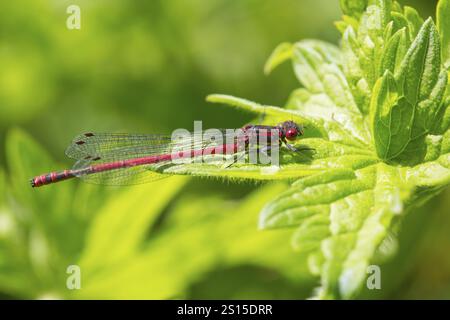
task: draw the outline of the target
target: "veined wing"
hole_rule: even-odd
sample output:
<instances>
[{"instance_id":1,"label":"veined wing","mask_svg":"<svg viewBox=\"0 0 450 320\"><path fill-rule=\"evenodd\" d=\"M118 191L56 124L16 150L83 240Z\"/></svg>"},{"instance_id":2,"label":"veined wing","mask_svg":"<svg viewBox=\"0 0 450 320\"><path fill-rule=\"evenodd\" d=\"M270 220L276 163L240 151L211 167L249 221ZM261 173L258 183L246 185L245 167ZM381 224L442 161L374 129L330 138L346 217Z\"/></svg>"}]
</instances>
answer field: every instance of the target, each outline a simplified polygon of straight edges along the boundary
<instances>
[{"instance_id":1,"label":"veined wing","mask_svg":"<svg viewBox=\"0 0 450 320\"><path fill-rule=\"evenodd\" d=\"M78 176L88 182L107 185L130 185L144 183L167 177L169 176L158 172L165 166L170 165L170 161L163 161L153 164L147 164L136 166L91 173L83 170L92 166L145 157L167 154L171 154L174 150L178 150L187 148L191 150L197 150L221 144L228 139L232 139L231 133L224 133L218 130L217 134L222 133L222 139L212 139L206 134L202 133L195 135L178 136L178 138L173 140L171 136L166 135L142 134L110 133L86 133L76 137L66 151L66 155L77 160L72 170L81 172Z\"/></svg>"}]
</instances>

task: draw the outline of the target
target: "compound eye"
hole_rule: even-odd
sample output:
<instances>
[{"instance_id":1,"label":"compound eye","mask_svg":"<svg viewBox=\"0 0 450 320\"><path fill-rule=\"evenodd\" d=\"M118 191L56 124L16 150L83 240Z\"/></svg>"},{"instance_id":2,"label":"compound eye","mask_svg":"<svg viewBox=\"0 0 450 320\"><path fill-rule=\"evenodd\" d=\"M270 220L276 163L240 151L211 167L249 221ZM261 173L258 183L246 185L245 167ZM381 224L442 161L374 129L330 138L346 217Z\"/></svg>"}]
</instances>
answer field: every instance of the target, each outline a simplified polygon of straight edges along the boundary
<instances>
[{"instance_id":1,"label":"compound eye","mask_svg":"<svg viewBox=\"0 0 450 320\"><path fill-rule=\"evenodd\" d=\"M290 128L292 129L288 129L286 133L286 139L289 140L295 140L298 135L298 130L294 128Z\"/></svg>"}]
</instances>

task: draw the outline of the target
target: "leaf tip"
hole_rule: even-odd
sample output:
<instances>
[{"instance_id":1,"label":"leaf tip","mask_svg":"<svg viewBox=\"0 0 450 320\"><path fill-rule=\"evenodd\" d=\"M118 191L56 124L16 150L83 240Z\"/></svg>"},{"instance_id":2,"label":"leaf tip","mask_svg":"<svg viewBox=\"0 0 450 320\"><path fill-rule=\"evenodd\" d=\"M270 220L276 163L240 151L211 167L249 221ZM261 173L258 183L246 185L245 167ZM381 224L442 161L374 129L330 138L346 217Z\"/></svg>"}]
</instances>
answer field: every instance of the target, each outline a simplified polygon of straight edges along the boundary
<instances>
[{"instance_id":1,"label":"leaf tip","mask_svg":"<svg viewBox=\"0 0 450 320\"><path fill-rule=\"evenodd\" d=\"M272 53L265 64L264 69L264 73L265 75L269 75L274 69L284 62L292 57L292 52L293 44L291 43L286 42L279 44Z\"/></svg>"},{"instance_id":2,"label":"leaf tip","mask_svg":"<svg viewBox=\"0 0 450 320\"><path fill-rule=\"evenodd\" d=\"M220 96L223 96L220 94L210 94L206 96L205 101L213 103L215 103L219 100Z\"/></svg>"},{"instance_id":3,"label":"leaf tip","mask_svg":"<svg viewBox=\"0 0 450 320\"><path fill-rule=\"evenodd\" d=\"M271 219L268 218L271 216L271 212L267 204L262 210L260 213L258 221L258 226L257 224L258 230L265 230L270 228L270 223L267 222Z\"/></svg>"}]
</instances>

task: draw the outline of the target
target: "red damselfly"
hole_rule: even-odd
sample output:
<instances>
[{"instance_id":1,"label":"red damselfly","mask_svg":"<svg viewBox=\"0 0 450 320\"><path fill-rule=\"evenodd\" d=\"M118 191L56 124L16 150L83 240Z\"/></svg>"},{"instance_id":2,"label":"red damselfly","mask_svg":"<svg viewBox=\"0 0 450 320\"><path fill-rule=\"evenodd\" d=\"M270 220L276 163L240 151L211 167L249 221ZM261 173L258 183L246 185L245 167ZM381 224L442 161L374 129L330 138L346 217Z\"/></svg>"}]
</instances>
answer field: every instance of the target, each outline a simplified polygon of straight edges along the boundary
<instances>
[{"instance_id":1,"label":"red damselfly","mask_svg":"<svg viewBox=\"0 0 450 320\"><path fill-rule=\"evenodd\" d=\"M257 125L248 125L240 129L219 130L224 139L218 139L216 134L207 134L208 130L197 132L174 139L174 135L136 134L96 133L85 133L76 137L66 151L66 155L76 160L75 164L72 169L39 175L31 179L31 187L38 187L77 177L92 183L111 185L128 185L148 182L170 176L162 173L163 169L169 165L179 163L179 159L195 161L206 156L228 155L232 157L232 162L226 168L238 161L237 154L248 155L251 148L259 153L273 153L274 146L278 147L284 145L291 151L295 152L300 151L290 144L303 134L303 126L299 125L292 121L285 121L275 126Z\"/></svg>"}]
</instances>

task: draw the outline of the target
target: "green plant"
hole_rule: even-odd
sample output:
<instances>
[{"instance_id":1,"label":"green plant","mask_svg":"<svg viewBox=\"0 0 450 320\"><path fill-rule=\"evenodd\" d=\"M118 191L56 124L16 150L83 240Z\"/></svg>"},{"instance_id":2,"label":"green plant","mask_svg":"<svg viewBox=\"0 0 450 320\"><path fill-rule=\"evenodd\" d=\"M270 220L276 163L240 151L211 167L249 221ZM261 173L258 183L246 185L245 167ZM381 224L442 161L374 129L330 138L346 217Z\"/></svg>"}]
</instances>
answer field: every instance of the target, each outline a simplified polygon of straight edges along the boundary
<instances>
[{"instance_id":1,"label":"green plant","mask_svg":"<svg viewBox=\"0 0 450 320\"><path fill-rule=\"evenodd\" d=\"M15 128L9 134L6 140L8 175L0 171L0 292L14 298L151 299L188 298L190 286L218 267L225 269L246 265L266 270L266 277L283 279L293 287L298 287L300 283L310 286L311 280L305 269L297 266L306 264L302 257L293 257L290 248L282 245L290 238L287 231L268 235L255 230L255 220L263 205L260 198L270 198L286 189L285 184L271 184L252 193L241 201L230 201L212 193L206 197L187 192L192 189L188 177L174 177L153 183L129 188L107 188L81 183L77 185L69 183L36 190L29 187L28 177L47 168L56 166L45 151L28 135ZM81 290L68 290L66 283L68 276L66 271L69 265L78 265L81 270ZM283 294L284 287L278 289L271 287L274 292L268 291L258 295L262 298L276 298ZM250 298L255 296L237 289L238 298ZM218 288L212 293L222 297ZM300 292L306 297L307 292Z\"/></svg>"},{"instance_id":2,"label":"green plant","mask_svg":"<svg viewBox=\"0 0 450 320\"><path fill-rule=\"evenodd\" d=\"M302 143L317 150L312 159L302 155L282 154L280 170L263 174L258 166L240 165L225 171L213 166L185 165L172 168L166 172L199 175L268 180L283 179L296 179L290 189L268 203L262 211L259 224L262 229L296 227L292 241L293 247L308 256L310 271L321 278L321 285L317 292L317 298L350 298L355 296L366 279L368 264L382 261L393 254L392 236L396 231L403 216L444 189L450 183L450 93L446 66L450 64L449 37L450 1L440 1L437 14L437 27L431 18L424 21L415 9L401 6L394 0L340 0L344 18L336 24L342 34L341 47L315 40L306 40L294 44L284 43L276 48L265 67L266 74L286 60L292 60L295 73L302 86L293 92L285 108L263 106L243 99L222 95L210 95L207 101L223 103L256 113L267 113L267 122L273 123L290 118L306 125L307 131Z\"/></svg>"},{"instance_id":3,"label":"green plant","mask_svg":"<svg viewBox=\"0 0 450 320\"><path fill-rule=\"evenodd\" d=\"M283 277L290 283L309 289L313 286L308 270L322 280L316 298L354 298L365 280L367 264L383 262L395 253L397 232L405 214L439 193L449 182L449 93L446 68L450 65L449 0L440 0L437 13L437 27L431 19L424 21L414 9L386 0L342 0L341 4L345 17L336 25L342 33L341 47L319 41L311 40L281 44L266 63L265 72L269 73L281 63L291 60L302 87L292 93L285 108L265 106L243 99L222 95L209 96L208 101L227 104L258 114L266 113L266 122L273 124L290 118L306 125L306 134L300 143L317 149L313 156L283 152L279 170L262 170L260 166L238 165L225 169L212 165L179 165L167 169L166 173L225 178L233 180L294 180L287 192L284 183L265 185L239 202L209 194L188 194L189 179L177 177L130 189L107 189L84 184L66 183L36 190L28 186L28 177L58 166L31 138L19 130L12 130L6 140L6 174L0 169L0 293L13 297L38 298L167 298L188 297L191 285L200 280L208 282L207 272L245 265L257 266ZM433 242L445 243L445 229L438 233L434 225L446 228L437 215L433 217L433 226L422 228L429 219L415 211L417 221L407 220L401 230L410 229L402 240L415 237L418 231L427 232L426 243L416 259L433 261L441 253ZM76 263L82 268L82 291L68 291L66 267ZM380 293L384 298L395 290L399 280L399 264L390 267L390 288ZM275 232L256 232L254 225L259 211L261 229L280 229ZM256 294L240 284L244 293L234 297L254 298ZM298 254L294 255L286 244L289 238ZM411 255L395 256L404 265ZM223 297L220 286L212 289L219 299ZM273 298L271 288L262 298ZM310 293L290 296L300 299ZM445 212L447 203L443 202L440 211ZM436 282L449 276L444 272ZM422 274L422 284L430 279Z\"/></svg>"}]
</instances>

